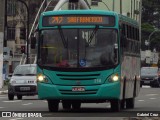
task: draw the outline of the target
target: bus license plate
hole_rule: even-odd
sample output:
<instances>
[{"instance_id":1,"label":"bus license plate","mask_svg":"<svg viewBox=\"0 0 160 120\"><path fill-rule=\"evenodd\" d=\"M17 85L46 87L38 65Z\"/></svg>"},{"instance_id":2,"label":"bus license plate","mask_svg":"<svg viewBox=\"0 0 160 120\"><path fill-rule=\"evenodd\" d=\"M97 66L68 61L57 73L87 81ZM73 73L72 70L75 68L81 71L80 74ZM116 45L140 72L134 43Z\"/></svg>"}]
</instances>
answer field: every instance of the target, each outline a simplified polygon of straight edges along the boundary
<instances>
[{"instance_id":1,"label":"bus license plate","mask_svg":"<svg viewBox=\"0 0 160 120\"><path fill-rule=\"evenodd\" d=\"M80 92L85 91L85 88L83 87L74 87L73 86L72 91L79 91Z\"/></svg>"},{"instance_id":2,"label":"bus license plate","mask_svg":"<svg viewBox=\"0 0 160 120\"><path fill-rule=\"evenodd\" d=\"M30 87L20 87L20 90L23 91L29 91L30 89Z\"/></svg>"}]
</instances>

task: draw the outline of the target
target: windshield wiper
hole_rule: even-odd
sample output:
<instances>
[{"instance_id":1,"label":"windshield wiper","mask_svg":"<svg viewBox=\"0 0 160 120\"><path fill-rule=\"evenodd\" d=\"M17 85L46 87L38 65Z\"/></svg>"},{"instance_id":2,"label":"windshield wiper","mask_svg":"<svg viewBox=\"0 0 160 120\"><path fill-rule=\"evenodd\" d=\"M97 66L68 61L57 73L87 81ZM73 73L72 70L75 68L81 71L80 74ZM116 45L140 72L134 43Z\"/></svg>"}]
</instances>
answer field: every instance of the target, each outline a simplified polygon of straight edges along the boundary
<instances>
[{"instance_id":1,"label":"windshield wiper","mask_svg":"<svg viewBox=\"0 0 160 120\"><path fill-rule=\"evenodd\" d=\"M68 44L68 38L67 40L67 41L66 41L62 30L60 26L58 26L59 32L64 46L66 49L68 46L68 45L67 42Z\"/></svg>"},{"instance_id":2,"label":"windshield wiper","mask_svg":"<svg viewBox=\"0 0 160 120\"><path fill-rule=\"evenodd\" d=\"M91 34L88 41L89 44L92 42L93 38L95 35L99 27L100 26L96 25L95 28Z\"/></svg>"}]
</instances>

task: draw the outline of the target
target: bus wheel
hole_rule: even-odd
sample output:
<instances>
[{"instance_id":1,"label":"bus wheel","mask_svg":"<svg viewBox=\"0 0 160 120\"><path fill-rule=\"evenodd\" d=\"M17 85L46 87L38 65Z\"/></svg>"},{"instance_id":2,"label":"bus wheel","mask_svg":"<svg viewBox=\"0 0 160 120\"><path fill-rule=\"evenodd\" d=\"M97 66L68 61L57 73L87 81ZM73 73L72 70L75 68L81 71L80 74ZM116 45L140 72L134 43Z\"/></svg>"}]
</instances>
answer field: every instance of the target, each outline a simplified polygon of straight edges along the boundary
<instances>
[{"instance_id":1,"label":"bus wheel","mask_svg":"<svg viewBox=\"0 0 160 120\"><path fill-rule=\"evenodd\" d=\"M50 112L57 112L59 107L59 101L57 100L48 100L48 108Z\"/></svg>"},{"instance_id":2,"label":"bus wheel","mask_svg":"<svg viewBox=\"0 0 160 120\"><path fill-rule=\"evenodd\" d=\"M75 109L80 109L81 106L81 102L75 101L73 101L72 104L72 108Z\"/></svg>"},{"instance_id":3,"label":"bus wheel","mask_svg":"<svg viewBox=\"0 0 160 120\"><path fill-rule=\"evenodd\" d=\"M120 104L121 109L124 109L125 107L125 100L121 100L121 104L120 102L121 106Z\"/></svg>"},{"instance_id":4,"label":"bus wheel","mask_svg":"<svg viewBox=\"0 0 160 120\"><path fill-rule=\"evenodd\" d=\"M133 109L135 104L135 98L128 98L130 99L126 99L126 108L129 109Z\"/></svg>"},{"instance_id":5,"label":"bus wheel","mask_svg":"<svg viewBox=\"0 0 160 120\"><path fill-rule=\"evenodd\" d=\"M71 101L63 100L62 103L63 109L71 109Z\"/></svg>"},{"instance_id":6,"label":"bus wheel","mask_svg":"<svg viewBox=\"0 0 160 120\"><path fill-rule=\"evenodd\" d=\"M119 112L121 107L121 101L119 100L112 100L110 101L111 105L111 110L114 112Z\"/></svg>"}]
</instances>

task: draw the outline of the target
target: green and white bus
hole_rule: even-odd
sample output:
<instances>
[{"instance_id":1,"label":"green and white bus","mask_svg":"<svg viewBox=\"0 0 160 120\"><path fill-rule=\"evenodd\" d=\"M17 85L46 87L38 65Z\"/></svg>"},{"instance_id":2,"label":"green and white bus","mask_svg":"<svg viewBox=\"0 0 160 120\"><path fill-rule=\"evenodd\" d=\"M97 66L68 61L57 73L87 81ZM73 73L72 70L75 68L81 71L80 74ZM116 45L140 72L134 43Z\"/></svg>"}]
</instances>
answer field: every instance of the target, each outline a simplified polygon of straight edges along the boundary
<instances>
[{"instance_id":1,"label":"green and white bus","mask_svg":"<svg viewBox=\"0 0 160 120\"><path fill-rule=\"evenodd\" d=\"M38 95L39 99L47 99L49 111L56 112L59 108L59 103L62 103L63 109L80 109L82 103L88 103L93 102L97 103L110 102L112 111L118 111L124 108L134 108L135 98L138 94L140 89L140 50L139 27L138 23L131 19L111 11L91 10L63 10L59 11L50 11L42 13L40 18L36 40L37 40L37 64L38 68L37 73ZM35 43L34 38L31 43Z\"/></svg>"}]
</instances>

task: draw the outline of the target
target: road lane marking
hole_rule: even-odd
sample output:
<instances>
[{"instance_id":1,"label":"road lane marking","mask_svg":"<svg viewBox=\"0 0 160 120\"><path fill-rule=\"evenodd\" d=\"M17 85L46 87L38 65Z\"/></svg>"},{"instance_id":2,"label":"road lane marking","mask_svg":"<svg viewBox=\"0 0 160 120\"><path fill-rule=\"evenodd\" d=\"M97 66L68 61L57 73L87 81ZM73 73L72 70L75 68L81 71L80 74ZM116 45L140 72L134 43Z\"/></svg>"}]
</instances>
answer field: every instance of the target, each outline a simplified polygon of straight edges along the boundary
<instances>
[{"instance_id":1,"label":"road lane marking","mask_svg":"<svg viewBox=\"0 0 160 120\"><path fill-rule=\"evenodd\" d=\"M23 100L14 100L12 101L3 101L1 102L12 103L17 102L21 102Z\"/></svg>"},{"instance_id":2,"label":"road lane marking","mask_svg":"<svg viewBox=\"0 0 160 120\"><path fill-rule=\"evenodd\" d=\"M7 95L5 95L0 95L0 97L3 97Z\"/></svg>"},{"instance_id":3,"label":"road lane marking","mask_svg":"<svg viewBox=\"0 0 160 120\"><path fill-rule=\"evenodd\" d=\"M156 98L148 98L153 100L154 99L158 99Z\"/></svg>"},{"instance_id":4,"label":"road lane marking","mask_svg":"<svg viewBox=\"0 0 160 120\"><path fill-rule=\"evenodd\" d=\"M143 102L145 100L138 100L139 102Z\"/></svg>"},{"instance_id":5,"label":"road lane marking","mask_svg":"<svg viewBox=\"0 0 160 120\"><path fill-rule=\"evenodd\" d=\"M160 94L158 94L146 94L146 96L156 96Z\"/></svg>"},{"instance_id":6,"label":"road lane marking","mask_svg":"<svg viewBox=\"0 0 160 120\"><path fill-rule=\"evenodd\" d=\"M25 104L21 104L24 105L30 105L34 103L27 103Z\"/></svg>"},{"instance_id":7,"label":"road lane marking","mask_svg":"<svg viewBox=\"0 0 160 120\"><path fill-rule=\"evenodd\" d=\"M0 99L7 98L7 97L0 96Z\"/></svg>"},{"instance_id":8,"label":"road lane marking","mask_svg":"<svg viewBox=\"0 0 160 120\"><path fill-rule=\"evenodd\" d=\"M48 101L42 101L46 103Z\"/></svg>"},{"instance_id":9,"label":"road lane marking","mask_svg":"<svg viewBox=\"0 0 160 120\"><path fill-rule=\"evenodd\" d=\"M0 107L0 109L4 108L5 107Z\"/></svg>"}]
</instances>

